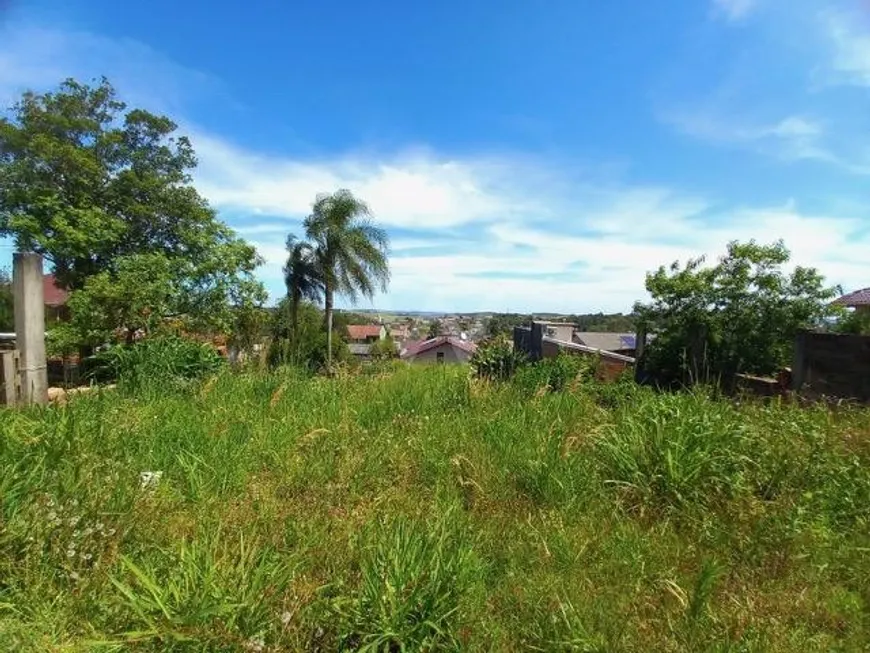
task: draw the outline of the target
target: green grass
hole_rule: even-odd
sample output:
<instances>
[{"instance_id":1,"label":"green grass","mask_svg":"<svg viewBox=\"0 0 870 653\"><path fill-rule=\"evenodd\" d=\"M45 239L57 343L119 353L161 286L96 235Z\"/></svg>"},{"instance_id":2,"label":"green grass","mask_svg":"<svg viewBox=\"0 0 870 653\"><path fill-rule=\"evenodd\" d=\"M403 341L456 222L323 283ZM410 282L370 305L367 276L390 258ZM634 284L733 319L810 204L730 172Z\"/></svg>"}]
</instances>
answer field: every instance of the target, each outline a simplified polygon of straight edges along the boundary
<instances>
[{"instance_id":1,"label":"green grass","mask_svg":"<svg viewBox=\"0 0 870 653\"><path fill-rule=\"evenodd\" d=\"M293 373L220 375L204 384L111 391L76 398L65 407L0 412L0 650L43 651L388 651L864 651L870 642L870 411L714 400L701 393L659 394L629 385L565 384L562 392L531 391L529 373L520 383L488 384L469 380L466 368L439 366L329 379ZM142 487L141 472L162 471L160 482Z\"/></svg>"}]
</instances>

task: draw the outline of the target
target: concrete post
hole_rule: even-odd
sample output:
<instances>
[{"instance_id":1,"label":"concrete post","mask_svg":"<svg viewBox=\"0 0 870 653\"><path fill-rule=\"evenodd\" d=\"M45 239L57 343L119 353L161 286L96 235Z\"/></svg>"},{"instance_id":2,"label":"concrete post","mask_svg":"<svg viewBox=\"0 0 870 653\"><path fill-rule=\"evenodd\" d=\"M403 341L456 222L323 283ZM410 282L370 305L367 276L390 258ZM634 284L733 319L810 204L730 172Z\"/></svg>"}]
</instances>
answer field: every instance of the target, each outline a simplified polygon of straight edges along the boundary
<instances>
[{"instance_id":1,"label":"concrete post","mask_svg":"<svg viewBox=\"0 0 870 653\"><path fill-rule=\"evenodd\" d=\"M48 403L45 339L45 327L42 255L30 253L15 253L13 259L14 314L16 331L16 347L20 353L21 399L24 404L44 404Z\"/></svg>"}]
</instances>

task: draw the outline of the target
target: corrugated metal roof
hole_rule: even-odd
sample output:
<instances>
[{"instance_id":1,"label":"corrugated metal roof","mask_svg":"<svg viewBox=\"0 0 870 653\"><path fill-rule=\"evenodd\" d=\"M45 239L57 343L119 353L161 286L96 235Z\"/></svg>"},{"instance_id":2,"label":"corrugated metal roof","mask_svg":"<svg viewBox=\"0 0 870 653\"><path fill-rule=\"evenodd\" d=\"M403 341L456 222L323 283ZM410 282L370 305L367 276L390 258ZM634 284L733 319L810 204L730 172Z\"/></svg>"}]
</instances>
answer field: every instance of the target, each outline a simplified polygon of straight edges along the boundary
<instances>
[{"instance_id":1,"label":"corrugated metal roof","mask_svg":"<svg viewBox=\"0 0 870 653\"><path fill-rule=\"evenodd\" d=\"M866 306L870 306L870 288L864 288L845 295L837 299L834 303L851 307Z\"/></svg>"},{"instance_id":2,"label":"corrugated metal roof","mask_svg":"<svg viewBox=\"0 0 870 653\"><path fill-rule=\"evenodd\" d=\"M574 332L574 341L591 348L609 351L616 351L636 348L636 335L627 333L589 332Z\"/></svg>"}]
</instances>

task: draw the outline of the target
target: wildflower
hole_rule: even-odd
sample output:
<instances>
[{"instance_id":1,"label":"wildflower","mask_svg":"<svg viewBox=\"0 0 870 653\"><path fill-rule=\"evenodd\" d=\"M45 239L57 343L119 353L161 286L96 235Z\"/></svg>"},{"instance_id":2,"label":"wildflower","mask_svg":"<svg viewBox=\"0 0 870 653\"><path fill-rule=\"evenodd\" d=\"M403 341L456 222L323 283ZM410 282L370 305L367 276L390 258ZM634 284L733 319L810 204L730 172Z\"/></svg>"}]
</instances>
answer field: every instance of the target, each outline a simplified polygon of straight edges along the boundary
<instances>
[{"instance_id":1,"label":"wildflower","mask_svg":"<svg viewBox=\"0 0 870 653\"><path fill-rule=\"evenodd\" d=\"M83 535L84 537L88 537L94 533L95 532L93 528L92 527L88 527L83 531Z\"/></svg>"},{"instance_id":2,"label":"wildflower","mask_svg":"<svg viewBox=\"0 0 870 653\"><path fill-rule=\"evenodd\" d=\"M80 518L79 516L74 516L69 519L69 525L71 526L75 526L79 522Z\"/></svg>"},{"instance_id":3,"label":"wildflower","mask_svg":"<svg viewBox=\"0 0 870 653\"><path fill-rule=\"evenodd\" d=\"M92 558L92 554L88 553L81 555L81 558L86 561L90 561Z\"/></svg>"},{"instance_id":4,"label":"wildflower","mask_svg":"<svg viewBox=\"0 0 870 653\"><path fill-rule=\"evenodd\" d=\"M71 548L66 551L66 554L68 558L71 558L75 556L75 550Z\"/></svg>"},{"instance_id":5,"label":"wildflower","mask_svg":"<svg viewBox=\"0 0 870 653\"><path fill-rule=\"evenodd\" d=\"M74 571L69 574L71 580L75 581L79 581L81 578L79 574Z\"/></svg>"},{"instance_id":6,"label":"wildflower","mask_svg":"<svg viewBox=\"0 0 870 653\"><path fill-rule=\"evenodd\" d=\"M55 521L57 517L57 513L55 511L51 511L48 515L48 520L51 522Z\"/></svg>"},{"instance_id":7,"label":"wildflower","mask_svg":"<svg viewBox=\"0 0 870 653\"><path fill-rule=\"evenodd\" d=\"M261 636L257 636L250 639L246 641L245 645L245 649L254 653L262 653L265 647L265 642Z\"/></svg>"},{"instance_id":8,"label":"wildflower","mask_svg":"<svg viewBox=\"0 0 870 653\"><path fill-rule=\"evenodd\" d=\"M81 532L77 529L72 534L74 538L78 538L81 534Z\"/></svg>"},{"instance_id":9,"label":"wildflower","mask_svg":"<svg viewBox=\"0 0 870 653\"><path fill-rule=\"evenodd\" d=\"M291 612L285 610L281 615L281 622L284 626L288 625L292 618L292 613L289 613Z\"/></svg>"},{"instance_id":10,"label":"wildflower","mask_svg":"<svg viewBox=\"0 0 870 653\"><path fill-rule=\"evenodd\" d=\"M98 522L95 526L96 531L102 532L104 530L104 526L102 522Z\"/></svg>"}]
</instances>

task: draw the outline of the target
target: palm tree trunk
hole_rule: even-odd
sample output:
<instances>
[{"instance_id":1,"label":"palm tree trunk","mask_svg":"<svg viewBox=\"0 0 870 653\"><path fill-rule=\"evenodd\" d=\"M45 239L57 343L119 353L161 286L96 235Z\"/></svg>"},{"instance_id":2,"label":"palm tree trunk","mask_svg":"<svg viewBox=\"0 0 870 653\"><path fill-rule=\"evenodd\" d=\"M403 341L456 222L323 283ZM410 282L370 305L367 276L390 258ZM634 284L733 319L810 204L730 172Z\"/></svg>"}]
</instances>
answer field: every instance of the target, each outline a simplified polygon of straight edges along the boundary
<instances>
[{"instance_id":1,"label":"palm tree trunk","mask_svg":"<svg viewBox=\"0 0 870 653\"><path fill-rule=\"evenodd\" d=\"M324 290L325 302L325 310L327 334L327 367L331 370L332 364L333 312L333 292L331 287L327 284Z\"/></svg>"}]
</instances>

